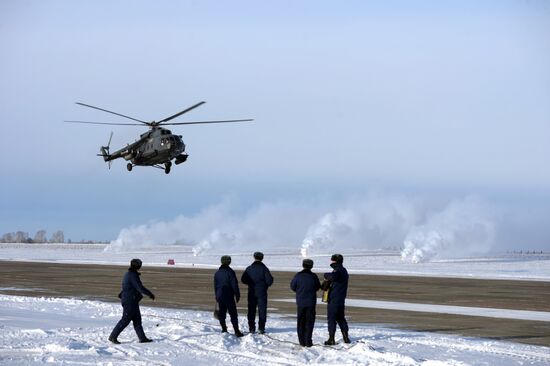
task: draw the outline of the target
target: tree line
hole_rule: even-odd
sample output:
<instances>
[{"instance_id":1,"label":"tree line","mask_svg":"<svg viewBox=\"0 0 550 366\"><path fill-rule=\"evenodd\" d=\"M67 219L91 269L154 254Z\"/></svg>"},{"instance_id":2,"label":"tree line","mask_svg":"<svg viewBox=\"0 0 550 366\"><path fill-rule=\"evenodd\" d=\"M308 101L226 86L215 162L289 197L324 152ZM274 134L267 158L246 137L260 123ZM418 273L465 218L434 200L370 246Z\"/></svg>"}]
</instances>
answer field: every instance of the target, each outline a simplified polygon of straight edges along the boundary
<instances>
[{"instance_id":1,"label":"tree line","mask_svg":"<svg viewBox=\"0 0 550 366\"><path fill-rule=\"evenodd\" d=\"M27 232L19 231L6 233L0 238L0 242L5 243L65 243L65 238L63 230L58 230L53 233L49 239L48 239L46 234L46 230L38 230L32 239Z\"/></svg>"}]
</instances>

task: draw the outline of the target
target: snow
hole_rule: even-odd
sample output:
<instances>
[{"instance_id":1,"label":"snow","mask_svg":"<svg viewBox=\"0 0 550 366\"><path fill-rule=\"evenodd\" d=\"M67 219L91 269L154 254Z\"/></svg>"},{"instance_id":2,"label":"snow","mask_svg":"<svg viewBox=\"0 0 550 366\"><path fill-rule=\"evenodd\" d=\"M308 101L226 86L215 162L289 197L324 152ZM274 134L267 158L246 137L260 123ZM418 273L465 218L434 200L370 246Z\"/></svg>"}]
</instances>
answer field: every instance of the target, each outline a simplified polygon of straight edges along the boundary
<instances>
[{"instance_id":1,"label":"snow","mask_svg":"<svg viewBox=\"0 0 550 366\"><path fill-rule=\"evenodd\" d=\"M325 318L318 317L313 338L315 346L306 349L298 346L294 317L269 313L267 335L249 334L239 339L231 334L221 334L218 323L209 312L142 307L146 334L155 341L149 344L139 344L131 325L119 337L123 344L115 346L106 339L121 315L121 305L78 299L40 298L0 295L0 364L15 365L68 364L91 365L181 365L185 364L204 365L238 364L243 366L260 364L281 365L423 365L427 366L460 365L550 365L550 349L546 347L429 332L415 332L364 324L353 323L350 332L353 343L328 347L321 345L328 335ZM477 278L520 279L550 281L550 254L502 254L489 257L463 258L415 263L403 261L398 250L356 251L344 253L346 266L351 273ZM137 257L145 259L145 266L167 266L168 259L174 259L177 267L217 268L221 253L211 252L195 257L190 246L163 246L117 251L104 244L0 244L0 260L127 265L130 259ZM347 300L348 306L379 308L545 321L550 321L550 312L481 308L355 299L351 298ZM298 250L289 247L265 252L264 262L273 270L295 271L301 267L302 258ZM232 253L232 267L241 269L250 264L252 253ZM313 256L316 266L327 266L331 253ZM247 329L245 317L240 314L241 329ZM16 291L24 289L0 287L4 290ZM274 299L271 301L295 301L291 299ZM39 295L41 288L34 291Z\"/></svg>"},{"instance_id":2,"label":"snow","mask_svg":"<svg viewBox=\"0 0 550 366\"><path fill-rule=\"evenodd\" d=\"M74 299L40 298L0 295L0 364L13 365L71 364L88 365L184 365L255 365L259 364L282 365L422 365L426 366L461 365L550 365L550 353L547 347L535 346L452 335L406 331L354 323L350 330L352 345L340 343L332 348L320 345L327 337L326 322L318 317L313 336L314 346L310 348L298 347L294 319L274 314L268 314L267 335L249 334L240 339L231 334L220 334L219 325L210 312L142 307L145 332L155 342L147 344L138 343L131 325L118 338L123 342L120 346L109 343L106 338L122 314L119 304ZM246 329L246 319L240 316L240 328Z\"/></svg>"},{"instance_id":3,"label":"snow","mask_svg":"<svg viewBox=\"0 0 550 366\"><path fill-rule=\"evenodd\" d=\"M351 273L362 274L427 276L496 279L550 281L550 253L532 254L505 253L484 257L476 257L439 260L417 263L402 260L400 252L396 250L355 250L343 253L346 267ZM144 259L144 266L167 266L168 259L174 259L177 267L189 267L218 268L220 255L232 254L232 268L243 269L252 262L252 252L240 253L210 252L194 257L191 246L177 245L159 245L149 248L124 249L124 251L117 251L107 244L0 244L0 260L32 261L68 263L116 264L127 265L130 259L137 257ZM273 270L295 271L301 268L302 257L298 248L278 248L273 250L264 250L265 255L264 262ZM328 266L331 253L310 256L315 262L315 268Z\"/></svg>"}]
</instances>

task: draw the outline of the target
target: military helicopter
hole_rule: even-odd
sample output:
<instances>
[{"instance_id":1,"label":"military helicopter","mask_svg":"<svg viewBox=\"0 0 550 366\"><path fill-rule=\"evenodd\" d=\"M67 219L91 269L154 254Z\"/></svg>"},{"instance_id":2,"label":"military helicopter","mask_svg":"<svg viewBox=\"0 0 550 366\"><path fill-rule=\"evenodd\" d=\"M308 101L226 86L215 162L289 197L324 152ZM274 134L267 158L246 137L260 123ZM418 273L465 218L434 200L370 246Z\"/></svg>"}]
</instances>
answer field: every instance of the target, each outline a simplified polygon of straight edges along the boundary
<instances>
[{"instance_id":1,"label":"military helicopter","mask_svg":"<svg viewBox=\"0 0 550 366\"><path fill-rule=\"evenodd\" d=\"M112 123L68 120L63 122L73 123L111 125L149 126L150 130L142 134L138 140L112 153L109 150L113 134L112 131L107 146L101 146L99 156L103 157L104 161L108 162L110 170L112 161L119 158L124 158L127 162L127 170L131 172L134 166L152 166L160 169L164 169L165 173L169 175L172 164L172 159L178 165L186 161L189 155L185 152L185 146L181 135L175 135L169 130L160 126L169 125L183 125L196 124L219 123L246 122L253 121L253 119L222 120L206 121L177 122L167 123L167 122L188 112L207 102L202 101L184 110L162 120L149 122L141 120L118 113L94 106L78 102L76 104L116 115L135 121L140 123Z\"/></svg>"}]
</instances>

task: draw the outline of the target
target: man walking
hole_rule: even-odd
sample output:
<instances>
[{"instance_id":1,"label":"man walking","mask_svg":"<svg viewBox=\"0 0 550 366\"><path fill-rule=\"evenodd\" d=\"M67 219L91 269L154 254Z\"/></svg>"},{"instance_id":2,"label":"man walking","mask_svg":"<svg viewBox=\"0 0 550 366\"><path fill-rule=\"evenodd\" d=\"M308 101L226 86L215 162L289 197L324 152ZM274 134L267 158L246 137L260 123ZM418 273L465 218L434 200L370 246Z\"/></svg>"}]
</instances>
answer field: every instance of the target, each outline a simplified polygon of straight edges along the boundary
<instances>
[{"instance_id":1,"label":"man walking","mask_svg":"<svg viewBox=\"0 0 550 366\"><path fill-rule=\"evenodd\" d=\"M146 337L142 325L142 320L139 305L140 300L142 299L144 294L154 300L156 295L143 286L139 276L141 275L138 271L142 265L141 259L132 259L128 271L124 276L122 282L122 290L119 296L123 309L123 314L121 319L117 324L109 337L109 341L116 344L120 344L117 338L120 333L132 322L140 343L153 342Z\"/></svg>"},{"instance_id":2,"label":"man walking","mask_svg":"<svg viewBox=\"0 0 550 366\"><path fill-rule=\"evenodd\" d=\"M227 255L221 256L221 265L215 274L214 279L215 298L219 306L219 320L223 333L227 332L226 319L227 311L229 313L235 334L238 337L242 337L243 333L239 330L238 315L236 305L240 299L240 292L236 275L231 267L230 269L231 257Z\"/></svg>"},{"instance_id":3,"label":"man walking","mask_svg":"<svg viewBox=\"0 0 550 366\"><path fill-rule=\"evenodd\" d=\"M248 318L249 330L251 333L255 333L256 327L255 321L256 313L256 308L258 308L259 319L258 324L258 331L260 334L264 334L267 314L267 291L273 282L273 278L269 270L262 261L264 256L262 252L257 252L253 253L254 261L250 266L248 266L243 274L241 279L244 284L248 285Z\"/></svg>"},{"instance_id":4,"label":"man walking","mask_svg":"<svg viewBox=\"0 0 550 366\"><path fill-rule=\"evenodd\" d=\"M336 345L335 339L336 323L339 325L345 343L350 343L348 332L349 330L347 322L345 318L345 299L347 295L349 276L347 271L343 266L343 256L340 254L334 254L331 258L331 263L330 265L334 271L324 274L324 278L331 282L330 287L330 292L329 301L327 307L327 311L329 338L324 344L327 345Z\"/></svg>"},{"instance_id":5,"label":"man walking","mask_svg":"<svg viewBox=\"0 0 550 366\"><path fill-rule=\"evenodd\" d=\"M290 284L291 289L296 293L297 315L297 330L299 342L301 346L312 347L312 334L314 327L316 312L316 292L320 289L321 285L317 275L312 272L313 262L311 259L304 259L302 264L303 270L295 275Z\"/></svg>"}]
</instances>

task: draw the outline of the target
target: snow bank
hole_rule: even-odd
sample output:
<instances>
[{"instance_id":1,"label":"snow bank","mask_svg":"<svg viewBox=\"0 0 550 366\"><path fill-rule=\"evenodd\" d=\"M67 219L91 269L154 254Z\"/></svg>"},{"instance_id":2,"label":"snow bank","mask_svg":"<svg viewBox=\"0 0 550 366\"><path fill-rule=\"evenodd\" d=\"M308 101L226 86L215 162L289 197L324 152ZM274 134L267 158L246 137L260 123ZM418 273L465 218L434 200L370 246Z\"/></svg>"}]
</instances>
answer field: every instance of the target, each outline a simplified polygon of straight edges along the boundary
<instances>
[{"instance_id":1,"label":"snow bank","mask_svg":"<svg viewBox=\"0 0 550 366\"><path fill-rule=\"evenodd\" d=\"M68 299L20 297L0 295L0 363L12 365L41 365L45 363L91 365L149 365L154 364L177 365L187 364L200 365L225 365L254 366L258 364L281 365L390 365L418 365L431 366L480 364L501 365L546 365L550 363L549 348L447 335L380 328L363 324L353 324L350 330L352 344L329 347L320 345L327 336L326 324L319 318L313 336L314 347L304 348L298 346L294 320L269 314L266 335L248 335L239 339L230 334L220 334L218 322L207 312L142 307L145 332L155 342L148 344L139 344L132 328L128 327L119 338L123 343L119 346L108 343L107 337L121 315L121 307L117 304ZM246 318L241 315L240 326L245 329Z\"/></svg>"}]
</instances>

